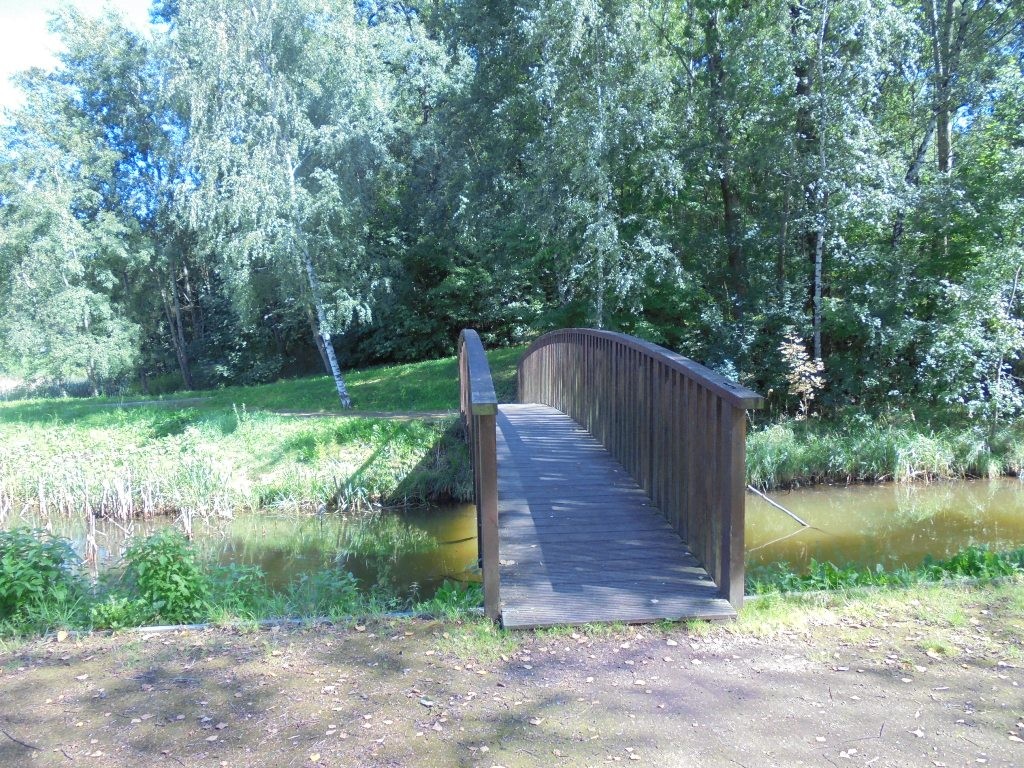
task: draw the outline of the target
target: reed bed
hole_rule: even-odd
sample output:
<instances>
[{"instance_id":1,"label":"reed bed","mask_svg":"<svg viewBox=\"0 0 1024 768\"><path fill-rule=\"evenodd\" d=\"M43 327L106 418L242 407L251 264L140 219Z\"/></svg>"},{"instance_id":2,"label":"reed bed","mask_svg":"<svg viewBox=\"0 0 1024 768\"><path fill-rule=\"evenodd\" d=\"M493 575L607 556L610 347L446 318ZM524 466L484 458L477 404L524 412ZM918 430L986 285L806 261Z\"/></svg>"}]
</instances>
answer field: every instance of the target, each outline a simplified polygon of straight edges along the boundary
<instances>
[{"instance_id":1,"label":"reed bed","mask_svg":"<svg viewBox=\"0 0 1024 768\"><path fill-rule=\"evenodd\" d=\"M913 421L895 424L862 416L856 419L829 421L812 420L783 422L752 430L747 442L747 473L749 482L765 489L811 484L892 481L904 483L942 479L1019 475L1024 467L1024 422L1006 423L993 432L989 426L968 421L936 425Z\"/></svg>"},{"instance_id":2,"label":"reed bed","mask_svg":"<svg viewBox=\"0 0 1024 768\"><path fill-rule=\"evenodd\" d=\"M220 408L174 410L141 408L36 420L24 417L15 405L0 407L0 526L12 519L88 518L98 516L122 521L171 514L192 517L225 517L251 510L320 511L327 509L361 509L393 500L427 500L434 488L453 489L452 498L468 489L468 481L455 478L425 484L411 477L420 465L436 465L439 445L443 454L465 452L459 440L451 437L452 422L424 423L351 418L297 419L279 415ZM464 471L465 460L444 461L447 471Z\"/></svg>"}]
</instances>

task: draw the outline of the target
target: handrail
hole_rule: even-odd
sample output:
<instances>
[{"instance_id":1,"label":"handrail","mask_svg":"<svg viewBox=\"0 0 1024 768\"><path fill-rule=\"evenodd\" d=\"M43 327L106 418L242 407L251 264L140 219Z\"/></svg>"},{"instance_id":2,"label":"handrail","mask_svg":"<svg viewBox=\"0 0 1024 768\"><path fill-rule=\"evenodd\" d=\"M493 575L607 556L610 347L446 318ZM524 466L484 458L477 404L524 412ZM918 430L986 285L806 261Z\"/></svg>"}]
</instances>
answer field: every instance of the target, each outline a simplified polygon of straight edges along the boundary
<instances>
[{"instance_id":1,"label":"handrail","mask_svg":"<svg viewBox=\"0 0 1024 768\"><path fill-rule=\"evenodd\" d=\"M519 363L519 401L545 404L561 410L583 426L613 454L659 507L732 605L738 609L742 604L744 584L745 453L746 409L763 407L763 399L757 394L695 362L650 342L615 332L590 329L566 329L543 335L526 350Z\"/></svg>"},{"instance_id":2,"label":"handrail","mask_svg":"<svg viewBox=\"0 0 1024 768\"><path fill-rule=\"evenodd\" d=\"M479 336L475 330L465 329L460 333L458 347L460 379L460 412L470 449L474 481L474 496L477 508L479 562L483 576L485 614L495 620L500 614L496 433L497 400L488 362Z\"/></svg>"}]
</instances>

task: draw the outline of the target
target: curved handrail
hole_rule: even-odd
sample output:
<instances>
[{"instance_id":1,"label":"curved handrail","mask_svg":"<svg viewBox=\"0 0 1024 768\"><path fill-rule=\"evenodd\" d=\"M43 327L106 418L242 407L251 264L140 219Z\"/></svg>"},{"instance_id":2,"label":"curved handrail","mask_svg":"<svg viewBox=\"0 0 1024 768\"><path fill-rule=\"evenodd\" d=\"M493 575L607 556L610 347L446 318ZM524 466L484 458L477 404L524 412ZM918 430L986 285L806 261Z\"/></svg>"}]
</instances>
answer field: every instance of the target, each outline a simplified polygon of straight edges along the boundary
<instances>
[{"instance_id":1,"label":"curved handrail","mask_svg":"<svg viewBox=\"0 0 1024 768\"><path fill-rule=\"evenodd\" d=\"M466 414L495 414L497 409L497 400L488 361L478 333L471 329L464 329L459 335L459 347L461 404L460 409L464 419Z\"/></svg>"},{"instance_id":2,"label":"curved handrail","mask_svg":"<svg viewBox=\"0 0 1024 768\"><path fill-rule=\"evenodd\" d=\"M610 340L628 349L635 350L661 360L664 364L688 377L701 381L707 388L719 394L734 406L746 409L758 409L764 406L764 398L757 393L688 358L682 356L664 347L630 335L599 329L573 328L550 332L536 339L524 352L519 364L520 384L522 380L522 361L541 347L564 340L565 336L569 334L582 337ZM520 402L527 402L520 391Z\"/></svg>"},{"instance_id":3,"label":"curved handrail","mask_svg":"<svg viewBox=\"0 0 1024 768\"><path fill-rule=\"evenodd\" d=\"M519 362L519 401L549 404L567 414L599 440L645 490L707 570L725 597L737 608L742 604L744 568L743 534L744 516L746 409L763 407L763 399L756 393L695 362L650 342L611 331L573 328L545 334L530 345Z\"/></svg>"},{"instance_id":4,"label":"curved handrail","mask_svg":"<svg viewBox=\"0 0 1024 768\"><path fill-rule=\"evenodd\" d=\"M488 617L497 620L500 610L497 479L496 423L497 403L488 361L478 334L475 330L465 329L459 334L458 353L460 377L460 412L470 450L474 480L474 491L477 511L479 562L483 576L485 612Z\"/></svg>"}]
</instances>

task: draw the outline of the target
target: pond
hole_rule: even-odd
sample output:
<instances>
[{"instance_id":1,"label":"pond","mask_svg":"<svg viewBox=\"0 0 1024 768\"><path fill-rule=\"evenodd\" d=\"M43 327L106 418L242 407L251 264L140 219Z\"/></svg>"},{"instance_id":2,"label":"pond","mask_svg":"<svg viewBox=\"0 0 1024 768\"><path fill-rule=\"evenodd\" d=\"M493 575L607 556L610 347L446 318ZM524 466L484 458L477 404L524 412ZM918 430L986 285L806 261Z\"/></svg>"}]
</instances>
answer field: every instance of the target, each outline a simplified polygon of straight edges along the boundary
<instances>
[{"instance_id":1,"label":"pond","mask_svg":"<svg viewBox=\"0 0 1024 768\"><path fill-rule=\"evenodd\" d=\"M969 545L983 545L1001 551L1024 546L1024 483L1016 479L1002 479L912 484L890 484L842 486L818 486L786 492L772 492L769 496L811 525L806 528L753 494L747 494L746 546L748 567L785 562L800 570L812 559L873 568L879 563L887 569L919 565L928 554L936 558L946 558Z\"/></svg>"},{"instance_id":2,"label":"pond","mask_svg":"<svg viewBox=\"0 0 1024 768\"><path fill-rule=\"evenodd\" d=\"M755 495L747 494L746 542L748 568L782 562L802 570L812 558L873 568L880 563L886 568L919 565L926 555L946 557L969 545L986 545L1001 551L1024 546L1024 483L1011 479L918 485L822 486L770 494L773 498L811 525L805 528ZM196 544L207 556L218 561L260 565L271 587L279 590L298 575L334 567L353 572L365 589L376 587L396 596L429 599L444 580L479 581L475 565L477 555L475 507L465 504L389 511L351 517L334 515L296 517L261 513L193 525ZM132 522L127 527L102 519L96 525L97 562L90 564L93 571L117 563L129 537L143 535L171 522L171 518ZM54 533L68 537L83 554L88 533L83 525L55 519L50 523Z\"/></svg>"},{"instance_id":3,"label":"pond","mask_svg":"<svg viewBox=\"0 0 1024 768\"><path fill-rule=\"evenodd\" d=\"M437 507L422 507L352 516L333 515L303 516L260 513L242 515L230 520L193 521L193 535L196 546L207 558L223 563L258 565L265 571L269 588L279 591L300 575L334 567L354 574L364 589L378 588L393 596L429 599L445 580L478 581L475 507L466 504ZM144 536L175 521L172 517L133 521L127 525L104 519L95 521L96 558L88 564L92 574L117 564L131 536ZM88 532L83 524L55 518L51 522L52 533L70 538L79 554L86 555ZM41 527L40 520L22 522Z\"/></svg>"}]
</instances>

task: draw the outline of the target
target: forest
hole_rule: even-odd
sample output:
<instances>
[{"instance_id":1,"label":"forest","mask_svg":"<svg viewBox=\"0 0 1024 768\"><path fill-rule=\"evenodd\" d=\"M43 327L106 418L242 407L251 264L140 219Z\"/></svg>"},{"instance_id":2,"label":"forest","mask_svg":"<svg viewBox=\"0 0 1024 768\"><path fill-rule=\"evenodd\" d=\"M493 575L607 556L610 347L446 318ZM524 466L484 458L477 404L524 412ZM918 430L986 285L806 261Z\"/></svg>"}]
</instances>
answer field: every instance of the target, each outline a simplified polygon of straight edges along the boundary
<instances>
[{"instance_id":1,"label":"forest","mask_svg":"<svg viewBox=\"0 0 1024 768\"><path fill-rule=\"evenodd\" d=\"M54 70L22 73L23 106L8 111L0 128L0 374L36 392L160 392L262 382L313 372L332 371L342 405L349 402L343 373L355 366L450 356L461 327L476 327L492 347L519 343L549 329L577 325L621 330L665 345L765 393L774 414L923 407L999 422L1024 408L1024 6L1012 0L572 0L423 0L157 0L148 33L134 31L112 12L95 18L67 9L51 20L65 47Z\"/></svg>"}]
</instances>

